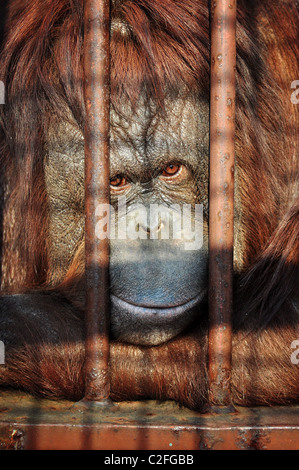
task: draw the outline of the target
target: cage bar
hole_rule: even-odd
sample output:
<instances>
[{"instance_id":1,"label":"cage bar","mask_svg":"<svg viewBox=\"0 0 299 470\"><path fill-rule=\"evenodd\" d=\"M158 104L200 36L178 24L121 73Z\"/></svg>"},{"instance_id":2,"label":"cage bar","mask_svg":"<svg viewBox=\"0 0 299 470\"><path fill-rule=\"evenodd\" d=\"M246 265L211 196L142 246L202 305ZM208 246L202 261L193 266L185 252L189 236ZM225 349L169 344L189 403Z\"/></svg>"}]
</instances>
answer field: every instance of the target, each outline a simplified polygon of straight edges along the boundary
<instances>
[{"instance_id":1,"label":"cage bar","mask_svg":"<svg viewBox=\"0 0 299 470\"><path fill-rule=\"evenodd\" d=\"M85 133L85 251L86 273L86 348L85 371L86 383L85 400L103 402L109 399L110 390L109 367L109 239L99 240L96 235L97 211L101 204L109 204L110 193L109 186L109 137L110 113L110 0L85 0L84 5L84 85L86 116Z\"/></svg>"},{"instance_id":2,"label":"cage bar","mask_svg":"<svg viewBox=\"0 0 299 470\"><path fill-rule=\"evenodd\" d=\"M232 328L231 324L232 312L233 277L234 195L234 165L235 107L236 32L236 0L217 0L211 3L211 54L210 131L210 182L209 205L209 342L208 350L209 366L209 396L211 404L218 406L229 406L231 402L230 387L232 347Z\"/></svg>"}]
</instances>

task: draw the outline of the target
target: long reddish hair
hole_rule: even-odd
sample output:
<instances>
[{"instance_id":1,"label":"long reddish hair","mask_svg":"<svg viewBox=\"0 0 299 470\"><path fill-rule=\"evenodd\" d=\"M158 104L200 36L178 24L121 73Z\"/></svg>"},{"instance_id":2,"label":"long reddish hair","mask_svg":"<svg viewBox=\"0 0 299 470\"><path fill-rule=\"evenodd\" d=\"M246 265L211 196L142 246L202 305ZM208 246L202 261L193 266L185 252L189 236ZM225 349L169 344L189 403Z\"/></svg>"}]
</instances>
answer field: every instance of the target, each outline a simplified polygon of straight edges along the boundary
<instances>
[{"instance_id":1,"label":"long reddish hair","mask_svg":"<svg viewBox=\"0 0 299 470\"><path fill-rule=\"evenodd\" d=\"M247 314L253 309L273 314L295 289L295 280L298 275L298 206L294 198L294 192L297 168L296 151L296 107L290 103L290 84L298 75L298 48L296 18L296 10L290 2L266 1L262 2L239 0L238 5L237 48L237 133L236 137L237 179L240 188L241 233L243 241L241 290L250 286L250 299L242 309ZM5 191L3 242L2 251L3 262L2 283L4 289L12 288L19 290L46 285L48 265L48 207L43 170L43 162L48 129L56 121L72 118L83 131L84 124L83 79L82 73L83 17L83 0L11 0L8 4L7 19L1 56L1 78L6 86L6 105L1 107L1 164L5 171L4 187ZM162 106L165 92L176 94L183 90L209 101L209 9L207 0L113 0L112 5L111 59L111 105L117 107L126 99L133 107L142 91ZM67 275L69 280L82 270L82 257L77 256ZM284 42L278 41L280 28L284 29ZM280 63L285 63L282 77ZM256 278L261 280L257 287ZM280 281L287 278L287 283Z\"/></svg>"}]
</instances>

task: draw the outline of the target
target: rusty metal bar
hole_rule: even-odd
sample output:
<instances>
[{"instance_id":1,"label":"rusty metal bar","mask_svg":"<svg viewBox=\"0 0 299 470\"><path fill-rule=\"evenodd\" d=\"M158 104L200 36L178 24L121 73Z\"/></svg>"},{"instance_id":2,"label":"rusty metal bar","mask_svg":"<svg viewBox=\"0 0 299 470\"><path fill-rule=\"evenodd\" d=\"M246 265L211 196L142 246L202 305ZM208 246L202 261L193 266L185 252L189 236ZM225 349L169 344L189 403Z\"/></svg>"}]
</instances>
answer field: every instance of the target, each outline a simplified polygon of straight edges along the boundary
<instances>
[{"instance_id":1,"label":"rusty metal bar","mask_svg":"<svg viewBox=\"0 0 299 470\"><path fill-rule=\"evenodd\" d=\"M69 401L55 401L36 398L21 392L9 391L0 391L0 449L55 450L138 450L165 450L167 455L175 453L179 450L194 451L194 464L201 464L202 457L197 450L299 450L299 406L291 406L258 407L252 408L238 407L236 415L208 413L203 414L183 408L173 402L164 402L163 406L158 406L155 401L124 402L113 408L97 407L79 414ZM153 454L152 463L158 462Z\"/></svg>"},{"instance_id":2,"label":"rusty metal bar","mask_svg":"<svg viewBox=\"0 0 299 470\"><path fill-rule=\"evenodd\" d=\"M210 183L209 206L209 248L210 252L209 271L209 365L210 403L219 406L229 406L231 402L230 389L232 342L232 329L231 325L232 307L233 273L234 173L234 165L235 107L235 76L236 54L236 0L215 0L211 5L211 74L210 115Z\"/></svg>"},{"instance_id":3,"label":"rusty metal bar","mask_svg":"<svg viewBox=\"0 0 299 470\"><path fill-rule=\"evenodd\" d=\"M109 398L110 391L109 368L109 239L99 240L96 236L96 212L99 204L109 204L109 129L110 121L109 117L110 103L110 36L109 32L110 16L110 0L85 0L84 5L84 70L85 84L84 88L86 113L85 138L85 244L86 276L86 358L85 363L86 383L85 400L104 402Z\"/></svg>"}]
</instances>

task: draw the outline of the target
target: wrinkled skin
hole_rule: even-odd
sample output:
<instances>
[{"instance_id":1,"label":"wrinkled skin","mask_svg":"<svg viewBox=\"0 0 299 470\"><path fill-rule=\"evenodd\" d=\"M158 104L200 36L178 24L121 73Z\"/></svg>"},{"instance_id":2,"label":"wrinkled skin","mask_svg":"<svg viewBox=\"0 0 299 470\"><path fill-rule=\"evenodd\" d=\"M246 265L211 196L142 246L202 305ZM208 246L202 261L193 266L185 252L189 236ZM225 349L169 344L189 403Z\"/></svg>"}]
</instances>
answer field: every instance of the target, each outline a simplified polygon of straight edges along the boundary
<instances>
[{"instance_id":1,"label":"wrinkled skin","mask_svg":"<svg viewBox=\"0 0 299 470\"><path fill-rule=\"evenodd\" d=\"M119 174L124 179L120 186L111 186L111 202L118 216L118 197L127 198L127 216L138 203L149 209L150 204L159 204L166 208L176 203L180 208L184 204L202 204L204 209L203 245L196 249L188 249L183 233L179 240L174 240L170 230L169 239L161 239L160 232L168 217L162 213L160 223L154 227L146 226L141 228L147 239L139 234L139 239L131 240L125 235L111 241L110 279L111 283L111 334L118 339L137 344L154 345L170 339L182 331L200 312L199 304L203 300L207 285L207 199L208 185L207 181L208 137L208 107L204 103L198 104L190 100L169 101L164 112L159 114L155 108L142 100L135 111L125 108L122 115L111 112L111 183ZM66 265L74 247L78 246L83 237L84 209L84 143L82 134L70 126L66 128L62 123L59 134L49 139L49 153L46 164L46 181L50 204L50 232L53 269L56 277L59 273L59 268ZM173 163L177 164L178 172L163 177L163 170ZM147 232L152 227L158 239L150 239Z\"/></svg>"}]
</instances>

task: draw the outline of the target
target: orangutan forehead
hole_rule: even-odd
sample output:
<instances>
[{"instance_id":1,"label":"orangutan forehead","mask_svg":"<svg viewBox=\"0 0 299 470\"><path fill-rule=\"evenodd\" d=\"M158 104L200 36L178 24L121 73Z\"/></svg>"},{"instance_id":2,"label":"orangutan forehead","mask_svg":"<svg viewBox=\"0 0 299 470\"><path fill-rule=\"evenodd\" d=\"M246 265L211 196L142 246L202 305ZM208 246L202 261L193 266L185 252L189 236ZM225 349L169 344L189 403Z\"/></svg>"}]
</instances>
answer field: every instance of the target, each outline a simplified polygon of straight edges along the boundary
<instances>
[{"instance_id":1,"label":"orangutan forehead","mask_svg":"<svg viewBox=\"0 0 299 470\"><path fill-rule=\"evenodd\" d=\"M208 106L203 103L199 103L192 99L177 98L176 100L166 100L163 109L159 108L153 103L148 103L142 97L133 109L125 104L117 110L111 108L110 159L112 172L125 170L134 172L135 167L141 165L150 167L154 169L163 164L165 160L176 160L185 161L196 169L200 160L199 155L207 155L209 135L209 113ZM84 136L76 124L71 121L61 122L51 129L49 135L48 146L49 152L72 157L74 163L84 159Z\"/></svg>"},{"instance_id":2,"label":"orangutan forehead","mask_svg":"<svg viewBox=\"0 0 299 470\"><path fill-rule=\"evenodd\" d=\"M209 129L209 106L191 99L182 99L178 98L174 100L165 100L163 111L153 105L141 103L133 115L126 115L125 111L111 114L111 168L118 167L121 160L128 166L128 162L133 166L138 163L148 164L156 169L166 159L176 159L182 161L187 160L189 164L198 163L199 150L208 149Z\"/></svg>"}]
</instances>

